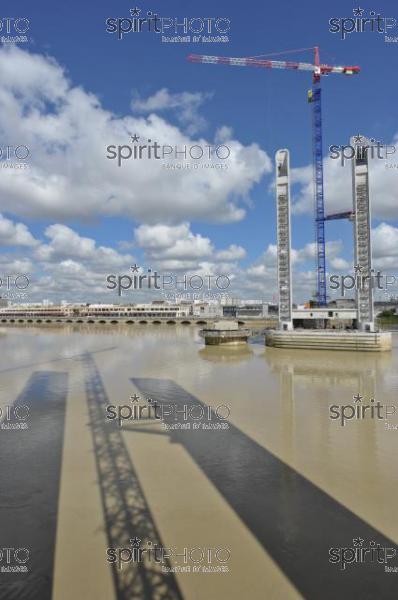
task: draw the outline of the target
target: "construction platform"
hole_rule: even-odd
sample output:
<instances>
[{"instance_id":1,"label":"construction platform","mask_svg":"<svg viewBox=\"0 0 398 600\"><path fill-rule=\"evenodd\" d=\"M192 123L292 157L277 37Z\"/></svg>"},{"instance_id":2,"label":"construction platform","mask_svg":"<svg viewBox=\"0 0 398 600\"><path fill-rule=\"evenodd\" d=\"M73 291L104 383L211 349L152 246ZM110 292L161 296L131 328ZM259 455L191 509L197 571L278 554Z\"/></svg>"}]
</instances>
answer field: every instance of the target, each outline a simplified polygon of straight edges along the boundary
<instances>
[{"instance_id":1,"label":"construction platform","mask_svg":"<svg viewBox=\"0 0 398 600\"><path fill-rule=\"evenodd\" d=\"M345 331L339 332L323 330L319 331L313 330L295 330L291 331L267 331L265 338L265 345L280 348L304 349L325 350L355 351L364 352L376 352L391 351L392 347L392 337L390 332L373 332Z\"/></svg>"}]
</instances>

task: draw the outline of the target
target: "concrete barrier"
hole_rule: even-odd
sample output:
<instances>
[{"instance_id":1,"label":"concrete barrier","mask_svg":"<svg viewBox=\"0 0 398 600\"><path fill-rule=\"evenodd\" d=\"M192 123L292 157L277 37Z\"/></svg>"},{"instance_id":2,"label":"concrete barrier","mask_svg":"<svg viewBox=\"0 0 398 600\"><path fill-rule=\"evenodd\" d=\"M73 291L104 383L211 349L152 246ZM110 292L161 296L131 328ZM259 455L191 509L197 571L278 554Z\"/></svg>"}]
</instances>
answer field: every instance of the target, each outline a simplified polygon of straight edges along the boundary
<instances>
[{"instance_id":1,"label":"concrete barrier","mask_svg":"<svg viewBox=\"0 0 398 600\"><path fill-rule=\"evenodd\" d=\"M307 331L296 330L292 331L270 331L266 333L265 344L272 347L281 348L327 350L358 351L372 352L391 351L392 347L392 337L390 332L350 332L346 331L342 332L323 331Z\"/></svg>"}]
</instances>

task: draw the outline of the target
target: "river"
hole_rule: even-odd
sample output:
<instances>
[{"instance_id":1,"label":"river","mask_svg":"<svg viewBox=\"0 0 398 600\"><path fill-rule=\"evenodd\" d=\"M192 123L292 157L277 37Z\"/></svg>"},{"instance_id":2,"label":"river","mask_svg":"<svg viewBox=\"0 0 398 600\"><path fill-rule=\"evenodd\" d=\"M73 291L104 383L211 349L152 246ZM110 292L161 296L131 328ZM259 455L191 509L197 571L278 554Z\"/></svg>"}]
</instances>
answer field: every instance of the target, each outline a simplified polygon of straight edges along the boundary
<instances>
[{"instance_id":1,"label":"river","mask_svg":"<svg viewBox=\"0 0 398 600\"><path fill-rule=\"evenodd\" d=\"M205 347L195 325L104 325L3 326L0 331L0 598L6 600L227 600L371 598L397 598L397 572L387 570L398 565L397 557L388 558L398 544L398 522L395 516L398 497L398 471L396 464L398 445L398 416L393 415L398 396L398 336L393 334L393 353L363 353L267 349L261 336L241 348ZM370 550L379 547L379 556Z\"/></svg>"}]
</instances>

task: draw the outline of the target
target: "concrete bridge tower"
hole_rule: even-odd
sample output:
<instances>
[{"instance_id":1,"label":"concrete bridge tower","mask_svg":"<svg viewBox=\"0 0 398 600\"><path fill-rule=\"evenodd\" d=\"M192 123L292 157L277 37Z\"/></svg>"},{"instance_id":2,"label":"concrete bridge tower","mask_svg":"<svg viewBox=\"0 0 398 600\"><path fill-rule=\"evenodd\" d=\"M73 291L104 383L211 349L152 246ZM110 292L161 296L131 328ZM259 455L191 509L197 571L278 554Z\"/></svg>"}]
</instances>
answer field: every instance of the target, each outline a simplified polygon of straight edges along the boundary
<instances>
[{"instance_id":1,"label":"concrete bridge tower","mask_svg":"<svg viewBox=\"0 0 398 600\"><path fill-rule=\"evenodd\" d=\"M279 316L279 325L281 330L293 330L292 309L292 285L291 262L291 239L290 216L290 172L289 151L286 149L277 150L275 157L276 163L276 190L277 212L277 248Z\"/></svg>"},{"instance_id":2,"label":"concrete bridge tower","mask_svg":"<svg viewBox=\"0 0 398 600\"><path fill-rule=\"evenodd\" d=\"M350 143L356 150L352 163L353 204L354 220L354 233L356 284L356 304L358 329L364 331L375 331L374 314L373 285L372 268L371 233L371 228L368 151L369 141L363 136L358 135L351 138Z\"/></svg>"}]
</instances>

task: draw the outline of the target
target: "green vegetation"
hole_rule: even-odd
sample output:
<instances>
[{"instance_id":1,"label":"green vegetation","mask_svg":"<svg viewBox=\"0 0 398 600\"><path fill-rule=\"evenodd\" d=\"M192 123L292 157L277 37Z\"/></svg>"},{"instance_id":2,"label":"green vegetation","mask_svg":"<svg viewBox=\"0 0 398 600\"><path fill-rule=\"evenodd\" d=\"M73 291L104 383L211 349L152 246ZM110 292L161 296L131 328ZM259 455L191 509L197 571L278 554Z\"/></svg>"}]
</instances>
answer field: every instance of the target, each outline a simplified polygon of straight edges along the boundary
<instances>
[{"instance_id":1,"label":"green vegetation","mask_svg":"<svg viewBox=\"0 0 398 600\"><path fill-rule=\"evenodd\" d=\"M395 311L391 310L384 310L378 315L377 320L381 325L383 325L398 324L398 315L393 312Z\"/></svg>"}]
</instances>

